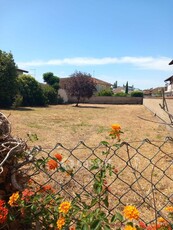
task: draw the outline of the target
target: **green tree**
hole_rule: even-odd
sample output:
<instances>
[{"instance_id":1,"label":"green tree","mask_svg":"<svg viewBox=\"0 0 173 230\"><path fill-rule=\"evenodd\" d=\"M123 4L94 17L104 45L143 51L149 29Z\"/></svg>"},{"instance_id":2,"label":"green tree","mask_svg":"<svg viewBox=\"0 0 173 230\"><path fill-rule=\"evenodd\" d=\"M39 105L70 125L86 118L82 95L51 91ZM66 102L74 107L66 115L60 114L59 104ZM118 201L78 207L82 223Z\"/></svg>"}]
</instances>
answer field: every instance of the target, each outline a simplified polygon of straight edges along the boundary
<instances>
[{"instance_id":1,"label":"green tree","mask_svg":"<svg viewBox=\"0 0 173 230\"><path fill-rule=\"evenodd\" d=\"M11 106L14 100L15 96L17 92L17 80L16 82L17 76L17 67L14 61L13 56L11 53L7 53L1 50L0 51L0 106L4 107L8 107Z\"/></svg>"},{"instance_id":2,"label":"green tree","mask_svg":"<svg viewBox=\"0 0 173 230\"><path fill-rule=\"evenodd\" d=\"M58 91L59 87L59 77L55 76L54 75L52 72L48 72L43 74L43 78L44 82L45 82L52 87L57 91Z\"/></svg>"},{"instance_id":3,"label":"green tree","mask_svg":"<svg viewBox=\"0 0 173 230\"><path fill-rule=\"evenodd\" d=\"M77 102L76 105L77 107L79 103L81 98L90 98L96 90L96 84L90 74L80 72L77 71L73 73L67 82L67 87L68 93L72 96L77 98Z\"/></svg>"},{"instance_id":4,"label":"green tree","mask_svg":"<svg viewBox=\"0 0 173 230\"><path fill-rule=\"evenodd\" d=\"M44 95L43 91L40 85L31 75L27 75L23 74L24 75L20 75L17 80L18 82L19 92L23 99L22 105L25 106L44 106L46 103L46 99Z\"/></svg>"},{"instance_id":5,"label":"green tree","mask_svg":"<svg viewBox=\"0 0 173 230\"><path fill-rule=\"evenodd\" d=\"M117 88L118 86L117 80L113 85L113 88Z\"/></svg>"},{"instance_id":6,"label":"green tree","mask_svg":"<svg viewBox=\"0 0 173 230\"><path fill-rule=\"evenodd\" d=\"M125 93L128 94L128 81L126 82Z\"/></svg>"}]
</instances>

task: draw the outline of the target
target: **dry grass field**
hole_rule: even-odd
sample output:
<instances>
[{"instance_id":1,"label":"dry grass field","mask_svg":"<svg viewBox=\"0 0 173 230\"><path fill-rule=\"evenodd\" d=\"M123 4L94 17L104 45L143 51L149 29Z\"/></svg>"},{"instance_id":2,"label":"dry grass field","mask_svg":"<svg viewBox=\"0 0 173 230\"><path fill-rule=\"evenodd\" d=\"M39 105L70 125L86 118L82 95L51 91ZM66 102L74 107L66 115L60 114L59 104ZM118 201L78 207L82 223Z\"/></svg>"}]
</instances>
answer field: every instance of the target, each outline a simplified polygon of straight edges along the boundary
<instances>
[{"instance_id":1,"label":"dry grass field","mask_svg":"<svg viewBox=\"0 0 173 230\"><path fill-rule=\"evenodd\" d=\"M32 134L37 134L38 140L34 144L44 147L52 148L57 142L62 144L68 147L72 147L82 140L87 144L91 146L95 146L101 141L106 139L112 123L116 123L120 124L124 133L122 136L122 141L132 142L141 141L146 138L158 141L164 140L165 137L170 135L165 126L157 123L149 122L140 119L138 116L157 122L159 120L149 111L142 105L97 105L81 104L78 108L73 105L66 105L50 106L46 108L23 108L16 110L1 110L8 118L12 126L12 135L23 139L27 139L27 133ZM28 143L32 145L34 143Z\"/></svg>"},{"instance_id":2,"label":"dry grass field","mask_svg":"<svg viewBox=\"0 0 173 230\"><path fill-rule=\"evenodd\" d=\"M93 176L87 168L90 160L93 159L93 154L92 149L99 145L100 141L106 140L112 144L112 140L108 140L108 136L112 123L120 123L123 133L121 137L123 141L130 143L129 154L126 145L115 151L111 149L111 164L114 164L118 171L118 177L115 181L115 176L108 178L108 183L112 192L109 197L112 209L117 208L122 209L122 204L134 204L140 207L144 220L149 221L154 218L154 212L151 204L153 203L153 197L151 181L156 185L157 204L157 208L164 207L167 197L171 195L173 187L172 168L172 160L173 156L172 149L172 143L167 143L162 145L166 137L172 135L165 126L159 123L159 119L142 105L100 105L80 104L79 108L72 105L64 105L52 106L45 108L23 108L16 110L1 110L8 118L11 123L12 129L12 135L23 139L27 139L27 134L37 134L38 140L34 143L28 141L28 146L39 145L46 151L41 153L48 157L49 150L53 149L56 143L60 143L67 148L59 146L51 152L51 156L56 151L60 152L66 160L62 163L67 164L67 159L75 174L73 178L65 176L62 174L54 174L53 186L58 191L65 184L64 188L68 193L64 192L68 196L74 196L75 192L80 193L84 186L86 191L91 194L92 190L92 185L91 181ZM50 183L50 175L46 174L40 174L38 180ZM82 140L85 144L91 148L80 146L74 150L73 148ZM95 148L94 152L95 156L101 157L101 152L100 148ZM157 145L152 145L146 142L141 144L144 139L148 139ZM145 121L139 118L141 117L154 122ZM73 149L73 155L68 149ZM85 169L83 163L87 165ZM152 157L152 161L148 160Z\"/></svg>"}]
</instances>

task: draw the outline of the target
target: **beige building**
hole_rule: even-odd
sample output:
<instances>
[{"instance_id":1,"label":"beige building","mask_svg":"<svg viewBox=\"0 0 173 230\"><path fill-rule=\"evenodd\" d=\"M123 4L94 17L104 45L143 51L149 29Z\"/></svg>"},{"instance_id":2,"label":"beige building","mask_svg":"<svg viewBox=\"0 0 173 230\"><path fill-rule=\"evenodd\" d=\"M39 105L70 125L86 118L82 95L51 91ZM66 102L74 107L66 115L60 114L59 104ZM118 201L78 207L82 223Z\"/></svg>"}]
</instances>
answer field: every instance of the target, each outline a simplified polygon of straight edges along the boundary
<instances>
[{"instance_id":1,"label":"beige building","mask_svg":"<svg viewBox=\"0 0 173 230\"><path fill-rule=\"evenodd\" d=\"M68 96L69 98L67 88L67 83L69 79L69 77L66 78L60 78L59 84L60 86L60 90L59 88L58 94L63 98L64 102L68 102ZM93 80L96 84L97 93L98 92L102 91L100 90L110 89L112 85L112 84L109 83L98 79L96 78L92 78Z\"/></svg>"}]
</instances>

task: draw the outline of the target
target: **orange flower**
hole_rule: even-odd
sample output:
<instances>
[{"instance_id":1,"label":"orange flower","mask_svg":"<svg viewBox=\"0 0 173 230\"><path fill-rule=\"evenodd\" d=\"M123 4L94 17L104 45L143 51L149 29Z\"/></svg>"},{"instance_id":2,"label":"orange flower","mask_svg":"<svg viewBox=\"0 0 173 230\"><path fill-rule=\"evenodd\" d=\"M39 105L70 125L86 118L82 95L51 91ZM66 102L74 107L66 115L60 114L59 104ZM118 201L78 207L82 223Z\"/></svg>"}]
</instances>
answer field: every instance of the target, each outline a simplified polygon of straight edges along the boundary
<instances>
[{"instance_id":1,"label":"orange flower","mask_svg":"<svg viewBox=\"0 0 173 230\"><path fill-rule=\"evenodd\" d=\"M118 124L113 124L112 127L112 129L109 134L113 139L117 138L118 140L119 142L120 140L120 133L122 133L121 130L121 126Z\"/></svg>"},{"instance_id":2,"label":"orange flower","mask_svg":"<svg viewBox=\"0 0 173 230\"><path fill-rule=\"evenodd\" d=\"M59 212L66 214L67 214L71 207L71 203L69 202L68 202L64 201L66 202L62 202L59 207Z\"/></svg>"},{"instance_id":3,"label":"orange flower","mask_svg":"<svg viewBox=\"0 0 173 230\"><path fill-rule=\"evenodd\" d=\"M16 206L16 201L18 200L19 196L19 192L15 192L17 193L13 193L10 197L8 203L10 206Z\"/></svg>"},{"instance_id":4,"label":"orange flower","mask_svg":"<svg viewBox=\"0 0 173 230\"><path fill-rule=\"evenodd\" d=\"M46 186L42 186L41 189L42 191L47 192L45 191L54 192L54 189L50 186L52 185L44 185Z\"/></svg>"},{"instance_id":5,"label":"orange flower","mask_svg":"<svg viewBox=\"0 0 173 230\"><path fill-rule=\"evenodd\" d=\"M163 223L167 223L167 222L163 217L159 217L158 220L158 222Z\"/></svg>"},{"instance_id":6,"label":"orange flower","mask_svg":"<svg viewBox=\"0 0 173 230\"><path fill-rule=\"evenodd\" d=\"M129 205L130 206L126 206L123 211L125 218L132 220L134 219L137 220L139 219L139 211L135 208L137 207L133 206Z\"/></svg>"},{"instance_id":7,"label":"orange flower","mask_svg":"<svg viewBox=\"0 0 173 230\"><path fill-rule=\"evenodd\" d=\"M112 124L112 129L116 131L120 131L121 130L121 126L118 124Z\"/></svg>"},{"instance_id":8,"label":"orange flower","mask_svg":"<svg viewBox=\"0 0 173 230\"><path fill-rule=\"evenodd\" d=\"M136 230L136 228L131 226L132 225L126 225L124 229L125 230Z\"/></svg>"},{"instance_id":9,"label":"orange flower","mask_svg":"<svg viewBox=\"0 0 173 230\"><path fill-rule=\"evenodd\" d=\"M173 206L169 206L164 209L169 212L173 212Z\"/></svg>"},{"instance_id":10,"label":"orange flower","mask_svg":"<svg viewBox=\"0 0 173 230\"><path fill-rule=\"evenodd\" d=\"M53 170L57 168L58 167L58 163L54 160L53 161L52 159L48 161L48 166L50 170Z\"/></svg>"},{"instance_id":11,"label":"orange flower","mask_svg":"<svg viewBox=\"0 0 173 230\"><path fill-rule=\"evenodd\" d=\"M55 156L58 160L60 163L62 160L62 155L58 153L56 154L55 155Z\"/></svg>"},{"instance_id":12,"label":"orange flower","mask_svg":"<svg viewBox=\"0 0 173 230\"><path fill-rule=\"evenodd\" d=\"M57 226L59 230L63 229L62 228L65 224L65 218L64 217L60 217L57 221Z\"/></svg>"}]
</instances>

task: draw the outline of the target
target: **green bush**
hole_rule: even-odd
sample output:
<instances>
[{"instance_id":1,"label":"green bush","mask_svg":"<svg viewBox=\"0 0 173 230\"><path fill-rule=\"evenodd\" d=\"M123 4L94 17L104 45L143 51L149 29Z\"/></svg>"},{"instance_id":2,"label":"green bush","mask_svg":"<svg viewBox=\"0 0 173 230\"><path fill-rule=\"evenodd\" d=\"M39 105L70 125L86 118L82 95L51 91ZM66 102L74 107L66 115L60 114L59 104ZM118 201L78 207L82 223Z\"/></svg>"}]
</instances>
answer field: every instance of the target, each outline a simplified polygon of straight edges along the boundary
<instances>
[{"instance_id":1,"label":"green bush","mask_svg":"<svg viewBox=\"0 0 173 230\"><path fill-rule=\"evenodd\" d=\"M51 86L47 84L40 84L43 91L43 93L46 99L46 104L50 105L54 105L58 104L57 91Z\"/></svg>"},{"instance_id":2,"label":"green bush","mask_svg":"<svg viewBox=\"0 0 173 230\"><path fill-rule=\"evenodd\" d=\"M105 90L101 90L100 93L99 91L97 95L100 96L113 96L113 93L111 89L103 89Z\"/></svg>"},{"instance_id":3,"label":"green bush","mask_svg":"<svg viewBox=\"0 0 173 230\"><path fill-rule=\"evenodd\" d=\"M123 92L118 92L120 93L117 93L113 96L122 97L126 97L127 95L127 94Z\"/></svg>"},{"instance_id":4,"label":"green bush","mask_svg":"<svg viewBox=\"0 0 173 230\"><path fill-rule=\"evenodd\" d=\"M135 91L131 92L131 97L143 97L143 92L139 91Z\"/></svg>"},{"instance_id":5,"label":"green bush","mask_svg":"<svg viewBox=\"0 0 173 230\"><path fill-rule=\"evenodd\" d=\"M19 92L20 94L23 98L22 106L45 106L46 104L46 99L43 93L43 91L39 83L30 75L23 74L23 75L18 76L17 80L18 84Z\"/></svg>"},{"instance_id":6,"label":"green bush","mask_svg":"<svg viewBox=\"0 0 173 230\"><path fill-rule=\"evenodd\" d=\"M23 101L23 97L19 94L18 93L15 97L15 99L12 105L12 108L15 109L21 106L22 106Z\"/></svg>"}]
</instances>

